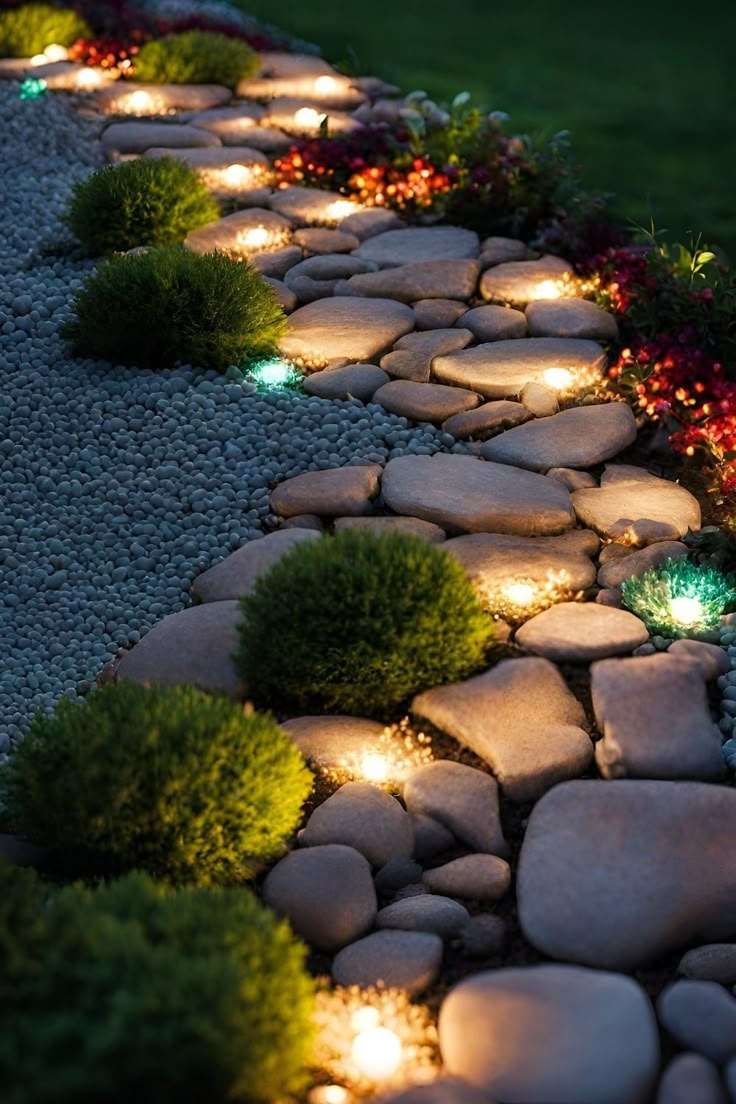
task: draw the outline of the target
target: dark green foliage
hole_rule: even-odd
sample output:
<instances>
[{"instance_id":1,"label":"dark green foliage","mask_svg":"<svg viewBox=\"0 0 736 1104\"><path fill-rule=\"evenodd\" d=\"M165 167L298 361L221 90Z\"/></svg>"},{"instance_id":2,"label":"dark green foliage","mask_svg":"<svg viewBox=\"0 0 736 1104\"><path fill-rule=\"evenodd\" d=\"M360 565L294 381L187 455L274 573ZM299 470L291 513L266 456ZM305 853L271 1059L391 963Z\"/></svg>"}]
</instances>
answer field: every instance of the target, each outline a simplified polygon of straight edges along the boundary
<instances>
[{"instance_id":1,"label":"dark green foliage","mask_svg":"<svg viewBox=\"0 0 736 1104\"><path fill-rule=\"evenodd\" d=\"M29 57L43 52L46 47L52 44L69 46L80 38L92 38L92 32L88 24L74 11L40 3L30 3L11 10L0 12L0 57Z\"/></svg>"},{"instance_id":2,"label":"dark green foliage","mask_svg":"<svg viewBox=\"0 0 736 1104\"><path fill-rule=\"evenodd\" d=\"M461 566L445 552L421 540L402 534L377 537L364 532L346 531L335 537L298 546L259 579L252 594L242 598L240 668L249 685L266 701L300 710L317 709L378 717L391 712L417 692L470 675L482 667L492 635L492 620L484 614Z\"/></svg>"},{"instance_id":3,"label":"dark green foliage","mask_svg":"<svg viewBox=\"0 0 736 1104\"><path fill-rule=\"evenodd\" d=\"M135 60L137 80L144 82L186 84L215 84L234 89L240 80L255 75L260 65L259 57L245 41L218 33L203 31L186 31L148 42L141 49Z\"/></svg>"},{"instance_id":4,"label":"dark green foliage","mask_svg":"<svg viewBox=\"0 0 736 1104\"><path fill-rule=\"evenodd\" d=\"M286 326L285 316L274 291L249 264L215 253L199 256L180 248L162 246L142 254L115 256L101 264L85 284L76 301L76 316L64 333L73 340L77 354L155 369L173 367L177 361L221 371L250 357L274 353Z\"/></svg>"},{"instance_id":5,"label":"dark green foliage","mask_svg":"<svg viewBox=\"0 0 736 1104\"><path fill-rule=\"evenodd\" d=\"M191 687L145 688L133 683L106 685L80 704L62 698L52 717L37 714L26 737L0 773L0 799L15 827L30 839L58 847L74 860L81 853L102 856L120 869L140 868L175 883L230 884L250 877L256 864L277 854L298 824L302 805L311 788L311 776L294 746L270 716L244 712L226 698L208 696Z\"/></svg>"},{"instance_id":6,"label":"dark green foliage","mask_svg":"<svg viewBox=\"0 0 736 1104\"><path fill-rule=\"evenodd\" d=\"M197 173L184 162L173 158L142 158L105 167L75 185L67 208L66 223L91 256L127 251L135 247L181 244L190 232L219 218L221 211Z\"/></svg>"},{"instance_id":7,"label":"dark green foliage","mask_svg":"<svg viewBox=\"0 0 736 1104\"><path fill-rule=\"evenodd\" d=\"M14 953L3 961L3 999L0 1011L0 1097L5 1104L214 1104L268 1102L301 1088L311 1045L312 984L304 969L304 950L288 929L244 889L200 889L175 892L157 885L139 872L94 890L76 884L60 891L32 916L30 932L22 924L5 933ZM42 895L21 871L0 872L3 914L27 913Z\"/></svg>"}]
</instances>

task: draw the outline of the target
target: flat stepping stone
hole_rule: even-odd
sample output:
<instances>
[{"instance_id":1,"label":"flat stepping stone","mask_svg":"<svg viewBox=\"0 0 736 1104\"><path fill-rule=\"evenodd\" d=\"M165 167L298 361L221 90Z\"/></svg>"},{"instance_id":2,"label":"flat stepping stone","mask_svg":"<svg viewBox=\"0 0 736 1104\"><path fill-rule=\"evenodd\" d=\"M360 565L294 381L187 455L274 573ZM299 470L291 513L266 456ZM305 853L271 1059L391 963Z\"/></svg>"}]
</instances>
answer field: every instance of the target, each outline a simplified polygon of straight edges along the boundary
<instances>
[{"instance_id":1,"label":"flat stepping stone","mask_svg":"<svg viewBox=\"0 0 736 1104\"><path fill-rule=\"evenodd\" d=\"M189 233L185 241L186 247L196 253L201 254L219 251L234 255L253 257L272 251L276 252L289 245L291 237L291 225L288 220L267 209L257 207L235 212ZM302 257L302 250L295 246L292 251L296 259L291 263L297 263Z\"/></svg>"},{"instance_id":2,"label":"flat stepping stone","mask_svg":"<svg viewBox=\"0 0 736 1104\"><path fill-rule=\"evenodd\" d=\"M587 300L571 298L533 302L528 305L525 312L530 336L535 337L551 336L609 341L615 341L618 336L618 325L613 315Z\"/></svg>"},{"instance_id":3,"label":"flat stepping stone","mask_svg":"<svg viewBox=\"0 0 736 1104\"><path fill-rule=\"evenodd\" d=\"M221 601L188 608L163 618L129 651L123 655L116 669L117 681L127 680L159 686L193 685L205 690L222 691L233 697L240 697L243 688L232 658L239 646L237 627L240 617L239 603L235 601Z\"/></svg>"},{"instance_id":4,"label":"flat stepping stone","mask_svg":"<svg viewBox=\"0 0 736 1104\"><path fill-rule=\"evenodd\" d=\"M427 871L423 876L422 883L429 894L437 893L469 900L488 902L495 902L501 899L508 891L511 881L511 871L508 863L497 856L486 854L471 854L456 859Z\"/></svg>"},{"instance_id":5,"label":"flat stepping stone","mask_svg":"<svg viewBox=\"0 0 736 1104\"><path fill-rule=\"evenodd\" d=\"M348 253L357 248L359 240L356 236L339 230L320 227L308 227L296 231L294 235L294 241L309 253L317 255L324 255Z\"/></svg>"},{"instance_id":6,"label":"flat stepping stone","mask_svg":"<svg viewBox=\"0 0 736 1104\"><path fill-rule=\"evenodd\" d=\"M462 326L470 330L479 343L485 343L499 340L523 338L527 336L527 319L524 313L515 309L496 305L488 305L471 309L462 316Z\"/></svg>"},{"instance_id":7,"label":"flat stepping stone","mask_svg":"<svg viewBox=\"0 0 736 1104\"><path fill-rule=\"evenodd\" d=\"M287 918L294 931L316 949L332 953L359 938L373 926L377 910L376 895L370 865L363 855L351 847L334 844L293 850L272 868L263 884L263 901L274 911Z\"/></svg>"},{"instance_id":8,"label":"flat stepping stone","mask_svg":"<svg viewBox=\"0 0 736 1104\"><path fill-rule=\"evenodd\" d=\"M392 376L396 378L410 380L417 383L429 383L432 359L436 356L464 348L472 339L471 331L460 328L438 328L430 331L408 333L396 342L392 351L381 358L381 367Z\"/></svg>"},{"instance_id":9,"label":"flat stepping stone","mask_svg":"<svg viewBox=\"0 0 736 1104\"><path fill-rule=\"evenodd\" d=\"M361 242L392 229L402 227L402 221L396 212L383 208L373 208L362 209L342 219L338 225L338 229L344 232L354 234Z\"/></svg>"},{"instance_id":10,"label":"flat stepping stone","mask_svg":"<svg viewBox=\"0 0 736 1104\"><path fill-rule=\"evenodd\" d=\"M382 484L383 499L395 513L422 518L446 528L469 532L496 532L531 536L553 534L572 527L573 517L569 494L561 484L537 474L464 456L438 454L432 457L408 456L391 459L385 469Z\"/></svg>"},{"instance_id":11,"label":"flat stepping stone","mask_svg":"<svg viewBox=\"0 0 736 1104\"><path fill-rule=\"evenodd\" d=\"M149 121L126 121L112 123L104 129L100 139L103 152L109 157L113 153L124 155L131 154L143 154L148 148L164 146L170 148L218 147L221 143L218 137L206 130L190 125Z\"/></svg>"},{"instance_id":12,"label":"flat stepping stone","mask_svg":"<svg viewBox=\"0 0 736 1104\"><path fill-rule=\"evenodd\" d=\"M555 538L532 538L495 534L478 533L462 536L447 541L445 548L463 567L484 605L503 616L505 607L529 606L530 610L539 609L550 592L556 597L584 590L596 582L596 570L588 555L559 544ZM520 586L529 592L517 600L513 596Z\"/></svg>"},{"instance_id":13,"label":"flat stepping stone","mask_svg":"<svg viewBox=\"0 0 736 1104\"><path fill-rule=\"evenodd\" d=\"M443 955L443 940L434 933L412 931L384 930L375 932L345 948L336 955L332 965L332 978L335 984L343 986L374 987L381 983L387 988L405 989L410 997L428 988L438 976Z\"/></svg>"},{"instance_id":14,"label":"flat stepping stone","mask_svg":"<svg viewBox=\"0 0 736 1104\"><path fill-rule=\"evenodd\" d=\"M324 118L329 115L329 127L331 134L345 134L361 129L361 124L348 113L332 109L314 100L307 102L302 97L280 96L268 102L263 120L264 125L279 129L292 136L317 137Z\"/></svg>"},{"instance_id":15,"label":"flat stepping stone","mask_svg":"<svg viewBox=\"0 0 736 1104\"><path fill-rule=\"evenodd\" d=\"M386 533L399 532L435 543L440 543L446 541L447 536L444 530L432 523L413 518L395 516L340 517L334 522L335 533L348 529L364 529L379 535Z\"/></svg>"},{"instance_id":16,"label":"flat stepping stone","mask_svg":"<svg viewBox=\"0 0 736 1104\"><path fill-rule=\"evenodd\" d=\"M318 73L286 75L270 77L263 76L241 80L237 86L236 93L239 98L269 101L286 99L305 103L324 112L336 109L342 111L353 111L366 101L367 97L349 79L334 71L330 73Z\"/></svg>"},{"instance_id":17,"label":"flat stepping stone","mask_svg":"<svg viewBox=\"0 0 736 1104\"><path fill-rule=\"evenodd\" d=\"M450 416L473 408L479 404L479 398L475 393L459 388L427 383L418 383L401 379L388 382L374 394L373 401L379 404L392 413L418 421L431 422L441 422Z\"/></svg>"},{"instance_id":18,"label":"flat stepping stone","mask_svg":"<svg viewBox=\"0 0 736 1104\"><path fill-rule=\"evenodd\" d=\"M557 662L586 662L631 652L649 639L649 632L641 620L627 611L594 603L567 602L554 605L527 621L516 633L516 643L521 647Z\"/></svg>"},{"instance_id":19,"label":"flat stepping stone","mask_svg":"<svg viewBox=\"0 0 736 1104\"><path fill-rule=\"evenodd\" d=\"M467 260L421 261L362 275L353 276L337 285L335 294L374 297L390 297L406 303L422 299L452 297L458 299L468 299L474 294L480 269L477 260ZM366 256L358 250L353 256ZM398 231L395 233L409 233L412 231Z\"/></svg>"},{"instance_id":20,"label":"flat stepping stone","mask_svg":"<svg viewBox=\"0 0 736 1104\"><path fill-rule=\"evenodd\" d=\"M283 482L272 491L270 501L273 512L282 517L289 517L305 514L324 516L360 515L369 512L373 498L377 497L382 469L379 464L351 465L340 468L302 473Z\"/></svg>"},{"instance_id":21,"label":"flat stepping stone","mask_svg":"<svg viewBox=\"0 0 736 1104\"><path fill-rule=\"evenodd\" d=\"M94 93L94 100L99 111L103 114L129 114L137 116L163 115L178 111L199 112L224 106L233 98L229 88L213 84L163 84L145 83L124 80L119 81Z\"/></svg>"},{"instance_id":22,"label":"flat stepping stone","mask_svg":"<svg viewBox=\"0 0 736 1104\"><path fill-rule=\"evenodd\" d=\"M521 306L538 299L559 299L565 276L573 276L574 270L568 262L557 256L548 255L536 260L502 263L486 269L481 279L480 290L482 296L485 300Z\"/></svg>"},{"instance_id":23,"label":"flat stepping stone","mask_svg":"<svg viewBox=\"0 0 736 1104\"><path fill-rule=\"evenodd\" d=\"M495 341L436 358L432 366L433 377L437 381L470 388L490 399L518 398L526 385L532 382L545 382L545 373L563 368L571 374L573 387L576 376L587 381L601 376L606 363L606 354L597 342L560 338L529 338L525 339Z\"/></svg>"},{"instance_id":24,"label":"flat stepping stone","mask_svg":"<svg viewBox=\"0 0 736 1104\"><path fill-rule=\"evenodd\" d=\"M389 375L375 364L352 364L341 367L326 369L306 377L303 382L304 391L308 394L327 399L340 400L354 398L366 403L370 401L377 390L389 381Z\"/></svg>"},{"instance_id":25,"label":"flat stepping stone","mask_svg":"<svg viewBox=\"0 0 736 1104\"><path fill-rule=\"evenodd\" d=\"M270 204L271 209L284 216L298 226L307 227L313 224L321 224L334 227L351 213L360 212L360 205L337 193L321 189L294 186L274 192L271 197ZM354 271L368 271L359 267ZM357 255L353 255L354 259L361 260Z\"/></svg>"},{"instance_id":26,"label":"flat stepping stone","mask_svg":"<svg viewBox=\"0 0 736 1104\"><path fill-rule=\"evenodd\" d=\"M538 256L523 240L499 236L492 236L483 240L481 244L481 258L484 268L505 263L534 259Z\"/></svg>"},{"instance_id":27,"label":"flat stepping stone","mask_svg":"<svg viewBox=\"0 0 736 1104\"><path fill-rule=\"evenodd\" d=\"M247 258L256 270L264 277L282 280L291 267L300 261L302 257L302 250L296 246L284 246L275 249L254 253L250 253L247 249L234 251L234 255Z\"/></svg>"},{"instance_id":28,"label":"flat stepping stone","mask_svg":"<svg viewBox=\"0 0 736 1104\"><path fill-rule=\"evenodd\" d=\"M318 767L328 769L339 767L359 769L365 754L382 746L382 739L385 730L383 725L371 720L340 715L298 717L283 722L282 727L301 752L306 760Z\"/></svg>"},{"instance_id":29,"label":"flat stepping stone","mask_svg":"<svg viewBox=\"0 0 736 1104\"><path fill-rule=\"evenodd\" d=\"M604 737L596 746L596 760L604 778L691 779L705 781L720 781L726 773L719 729L711 720L705 678L701 667L688 655L667 652L633 659L607 660L594 664L591 673L593 705L598 726Z\"/></svg>"},{"instance_id":30,"label":"flat stepping stone","mask_svg":"<svg viewBox=\"0 0 736 1104\"><path fill-rule=\"evenodd\" d=\"M301 261L290 269L285 278L286 284L296 295L301 303L307 303L333 295L337 283L346 277L358 272L363 272L373 267L371 262L366 262L347 254L314 256Z\"/></svg>"},{"instance_id":31,"label":"flat stepping stone","mask_svg":"<svg viewBox=\"0 0 736 1104\"><path fill-rule=\"evenodd\" d=\"M414 847L414 834L410 817L397 799L378 787L365 782L348 782L338 789L312 812L304 828L299 834L299 846L310 847L328 844L342 844L355 848L375 867L381 867L392 859L412 857Z\"/></svg>"},{"instance_id":32,"label":"flat stepping stone","mask_svg":"<svg viewBox=\"0 0 736 1104\"><path fill-rule=\"evenodd\" d=\"M684 536L689 529L698 530L701 524L701 513L699 504L692 494L678 484L658 477L633 465L606 465L599 488L585 488L573 493L572 501L580 523L604 535L617 535L617 530L645 520L666 524L674 536Z\"/></svg>"},{"instance_id":33,"label":"flat stepping stone","mask_svg":"<svg viewBox=\"0 0 736 1104\"><path fill-rule=\"evenodd\" d=\"M543 472L555 467L589 468L619 454L636 440L637 432L636 422L631 407L624 403L612 402L604 404L574 407L549 417L539 418L509 430L484 444L480 453L485 459L510 464L534 471Z\"/></svg>"},{"instance_id":34,"label":"flat stepping stone","mask_svg":"<svg viewBox=\"0 0 736 1104\"><path fill-rule=\"evenodd\" d=\"M632 978L586 970L570 965L544 964L485 971L469 977L452 990L442 1006L439 1023L440 1046L447 1071L466 1079L486 1092L489 1100L583 1104L632 1104L649 1099L659 1073L660 1047L656 1021L648 996Z\"/></svg>"},{"instance_id":35,"label":"flat stepping stone","mask_svg":"<svg viewBox=\"0 0 736 1104\"><path fill-rule=\"evenodd\" d=\"M424 227L389 230L361 243L356 253L365 259L375 261L382 267L404 266L411 263L476 258L479 254L479 237L472 231L456 227Z\"/></svg>"},{"instance_id":36,"label":"flat stepping stone","mask_svg":"<svg viewBox=\"0 0 736 1104\"><path fill-rule=\"evenodd\" d=\"M473 410L452 416L442 426L443 431L450 433L458 439L471 439L482 440L491 435L524 423L532 416L523 404L508 400L498 400L482 404Z\"/></svg>"},{"instance_id":37,"label":"flat stepping stone","mask_svg":"<svg viewBox=\"0 0 736 1104\"><path fill-rule=\"evenodd\" d=\"M237 599L252 592L259 577L268 571L280 558L299 544L320 538L320 534L313 530L293 528L272 533L249 542L222 561L198 576L192 585L192 592L203 603Z\"/></svg>"},{"instance_id":38,"label":"flat stepping stone","mask_svg":"<svg viewBox=\"0 0 736 1104\"><path fill-rule=\"evenodd\" d=\"M258 128L259 121L265 113L265 108L258 104L237 104L235 105L207 110L194 114L189 121L193 125L207 130L217 135L224 145L248 146L250 137ZM288 140L284 134L284 141Z\"/></svg>"},{"instance_id":39,"label":"flat stepping stone","mask_svg":"<svg viewBox=\"0 0 736 1104\"><path fill-rule=\"evenodd\" d=\"M736 790L699 782L624 780L615 781L571 781L556 787L532 810L522 846L517 881L517 898L522 929L535 948L548 956L604 969L629 971L656 962L662 956L697 942L731 939L736 931L736 865L733 861L733 841L736 830Z\"/></svg>"},{"instance_id":40,"label":"flat stepping stone","mask_svg":"<svg viewBox=\"0 0 736 1104\"><path fill-rule=\"evenodd\" d=\"M584 728L585 714L582 706L570 691L555 665L546 659L506 659L480 676L422 693L412 703L412 713L427 720L473 751L491 767L506 796L513 801L533 801L559 782L585 773L593 759L593 746Z\"/></svg>"},{"instance_id":41,"label":"flat stepping stone","mask_svg":"<svg viewBox=\"0 0 736 1104\"><path fill-rule=\"evenodd\" d=\"M388 929L431 932L446 940L458 936L471 917L469 912L462 904L447 897L424 894L397 901L379 910L376 919L376 926L380 929Z\"/></svg>"},{"instance_id":42,"label":"flat stepping stone","mask_svg":"<svg viewBox=\"0 0 736 1104\"><path fill-rule=\"evenodd\" d=\"M495 778L484 772L463 764L448 760L439 760L413 770L405 783L403 798L408 810L414 818L420 817L429 818L442 826L457 840L476 851L506 857L510 851L504 838L500 820L498 786Z\"/></svg>"},{"instance_id":43,"label":"flat stepping stone","mask_svg":"<svg viewBox=\"0 0 736 1104\"><path fill-rule=\"evenodd\" d=\"M147 150L144 155L149 158L170 158L183 161L196 171L211 192L221 198L238 199L253 205L261 205L268 202L273 173L269 159L260 151L247 147L224 147L183 149L157 146Z\"/></svg>"},{"instance_id":44,"label":"flat stepping stone","mask_svg":"<svg viewBox=\"0 0 736 1104\"><path fill-rule=\"evenodd\" d=\"M651 568L661 565L670 559L679 558L688 554L689 550L686 545L678 541L663 541L629 553L621 558L603 564L598 571L597 581L600 586L606 588L619 587L625 580L642 574Z\"/></svg>"},{"instance_id":45,"label":"flat stepping stone","mask_svg":"<svg viewBox=\"0 0 736 1104\"><path fill-rule=\"evenodd\" d=\"M55 62L37 66L30 65L30 59L5 59L4 64L16 62L21 63L14 73L9 69L4 75L21 81L26 78L44 80L49 91L93 92L114 83L115 79L108 71L100 67L92 67L67 61Z\"/></svg>"},{"instance_id":46,"label":"flat stepping stone","mask_svg":"<svg viewBox=\"0 0 736 1104\"><path fill-rule=\"evenodd\" d=\"M361 363L374 361L392 347L399 338L414 328L414 316L409 307L388 299L359 299L350 297L320 300L302 307L290 316L288 332L281 342L281 351L283 355L309 367L326 366L330 360L344 359Z\"/></svg>"},{"instance_id":47,"label":"flat stepping stone","mask_svg":"<svg viewBox=\"0 0 736 1104\"><path fill-rule=\"evenodd\" d=\"M417 329L421 331L449 328L456 324L460 325L459 320L468 310L467 304L454 299L443 298L435 299L421 299L411 304L417 318Z\"/></svg>"}]
</instances>

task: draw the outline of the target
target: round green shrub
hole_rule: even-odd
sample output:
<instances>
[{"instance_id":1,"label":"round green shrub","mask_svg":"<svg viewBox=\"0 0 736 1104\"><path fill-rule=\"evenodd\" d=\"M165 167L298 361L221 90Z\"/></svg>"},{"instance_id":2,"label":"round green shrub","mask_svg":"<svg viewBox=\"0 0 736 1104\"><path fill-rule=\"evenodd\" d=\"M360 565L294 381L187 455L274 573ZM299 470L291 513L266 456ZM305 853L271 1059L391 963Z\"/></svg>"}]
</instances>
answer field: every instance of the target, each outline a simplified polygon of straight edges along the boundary
<instances>
[{"instance_id":1,"label":"round green shrub","mask_svg":"<svg viewBox=\"0 0 736 1104\"><path fill-rule=\"evenodd\" d=\"M348 530L332 538L297 546L258 579L253 592L241 600L239 667L247 682L264 701L299 710L314 709L372 716L390 713L416 692L467 677L482 667L492 635L492 620L484 614L462 567L446 553L425 541L402 534L380 536Z\"/></svg>"},{"instance_id":2,"label":"round green shrub","mask_svg":"<svg viewBox=\"0 0 736 1104\"><path fill-rule=\"evenodd\" d=\"M246 889L203 889L171 891L138 872L96 890L73 884L51 896L37 916L30 935L21 926L5 936L15 947L9 963L3 960L4 992L0 1038L0 1096L5 1104L195 1104L267 1103L302 1088L312 1042L313 985L304 968L304 949L287 928ZM24 909L28 907L29 888L20 881L15 888Z\"/></svg>"},{"instance_id":3,"label":"round green shrub","mask_svg":"<svg viewBox=\"0 0 736 1104\"><path fill-rule=\"evenodd\" d=\"M275 354L287 321L274 291L248 263L216 253L200 256L174 246L161 246L140 254L114 256L101 264L85 283L75 302L76 318L64 329L78 354L151 369L171 368L178 362L221 371L248 358Z\"/></svg>"},{"instance_id":4,"label":"round green shrub","mask_svg":"<svg viewBox=\"0 0 736 1104\"><path fill-rule=\"evenodd\" d=\"M186 31L168 35L160 39L151 41L142 46L135 60L137 80L144 82L183 84L215 84L234 89L240 80L251 77L259 70L260 58L245 41L218 33L206 31Z\"/></svg>"},{"instance_id":5,"label":"round green shrub","mask_svg":"<svg viewBox=\"0 0 736 1104\"><path fill-rule=\"evenodd\" d=\"M92 39L93 33L87 22L74 11L40 3L31 3L0 13L0 57L28 57L42 53L51 43L69 47L79 38Z\"/></svg>"},{"instance_id":6,"label":"round green shrub","mask_svg":"<svg viewBox=\"0 0 736 1104\"><path fill-rule=\"evenodd\" d=\"M96 256L129 250L135 247L181 244L190 232L219 218L220 210L196 171L181 160L167 158L143 158L104 167L75 185L68 204L65 221L90 255Z\"/></svg>"},{"instance_id":7,"label":"round green shrub","mask_svg":"<svg viewBox=\"0 0 736 1104\"><path fill-rule=\"evenodd\" d=\"M91 853L121 869L140 868L174 883L229 884L248 878L259 863L276 855L297 826L303 802L311 789L311 775L294 745L269 715L248 714L226 698L209 696L191 687L149 688L126 682L102 687L81 704L62 699L51 717L37 713L24 740L0 771L0 798L14 827L30 839L57 847L69 855L71 863Z\"/></svg>"}]
</instances>

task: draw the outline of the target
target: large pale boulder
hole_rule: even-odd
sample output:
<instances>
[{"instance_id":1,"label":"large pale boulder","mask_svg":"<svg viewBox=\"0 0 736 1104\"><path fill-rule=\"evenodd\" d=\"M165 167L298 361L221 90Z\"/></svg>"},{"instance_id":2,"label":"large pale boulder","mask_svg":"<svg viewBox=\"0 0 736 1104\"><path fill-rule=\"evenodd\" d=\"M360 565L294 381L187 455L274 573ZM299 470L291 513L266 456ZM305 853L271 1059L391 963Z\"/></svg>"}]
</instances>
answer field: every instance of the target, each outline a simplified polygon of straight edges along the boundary
<instances>
[{"instance_id":1,"label":"large pale boulder","mask_svg":"<svg viewBox=\"0 0 736 1104\"><path fill-rule=\"evenodd\" d=\"M479 251L479 240L476 233L458 227L440 226L389 230L363 241L355 253L362 258L374 261L386 268L420 262L445 261L478 257Z\"/></svg>"}]
</instances>

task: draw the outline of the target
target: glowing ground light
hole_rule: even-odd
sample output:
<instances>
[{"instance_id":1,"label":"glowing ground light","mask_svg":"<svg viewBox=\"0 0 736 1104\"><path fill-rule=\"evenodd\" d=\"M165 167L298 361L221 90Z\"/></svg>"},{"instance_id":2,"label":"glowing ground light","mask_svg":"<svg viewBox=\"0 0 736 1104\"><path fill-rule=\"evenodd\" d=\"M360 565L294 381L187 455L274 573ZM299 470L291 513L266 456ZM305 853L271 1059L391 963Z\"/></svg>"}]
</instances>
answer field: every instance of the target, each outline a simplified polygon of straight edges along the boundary
<instances>
[{"instance_id":1,"label":"glowing ground light","mask_svg":"<svg viewBox=\"0 0 736 1104\"><path fill-rule=\"evenodd\" d=\"M366 781L380 784L387 782L389 775L389 765L385 757L378 753L368 753L363 758L360 765L361 772Z\"/></svg>"},{"instance_id":2,"label":"glowing ground light","mask_svg":"<svg viewBox=\"0 0 736 1104\"><path fill-rule=\"evenodd\" d=\"M294 115L294 122L298 127L306 129L313 129L318 128L321 124L324 115L312 108L304 107L297 110Z\"/></svg>"},{"instance_id":3,"label":"glowing ground light","mask_svg":"<svg viewBox=\"0 0 736 1104\"><path fill-rule=\"evenodd\" d=\"M296 387L301 377L291 363L275 358L251 364L247 371L247 375L260 391L282 390Z\"/></svg>"},{"instance_id":4,"label":"glowing ground light","mask_svg":"<svg viewBox=\"0 0 736 1104\"><path fill-rule=\"evenodd\" d=\"M324 96L331 95L337 91L339 87L337 80L333 77L329 75L323 75L316 78L314 82L314 90L316 94Z\"/></svg>"},{"instance_id":5,"label":"glowing ground light","mask_svg":"<svg viewBox=\"0 0 736 1104\"><path fill-rule=\"evenodd\" d=\"M509 601L516 606L522 607L532 605L536 599L537 593L535 589L531 584L525 583L512 583L505 587L505 594Z\"/></svg>"},{"instance_id":6,"label":"glowing ground light","mask_svg":"<svg viewBox=\"0 0 736 1104\"><path fill-rule=\"evenodd\" d=\"M704 612L701 601L697 598L691 597L681 596L670 599L670 609L672 617L675 621L684 627L688 627L697 624L702 621Z\"/></svg>"},{"instance_id":7,"label":"glowing ground light","mask_svg":"<svg viewBox=\"0 0 736 1104\"><path fill-rule=\"evenodd\" d=\"M244 165L240 164L232 164L225 169L223 175L224 182L228 187L237 188L245 187L252 182L253 174L251 169Z\"/></svg>"},{"instance_id":8,"label":"glowing ground light","mask_svg":"<svg viewBox=\"0 0 736 1104\"><path fill-rule=\"evenodd\" d=\"M400 1068L403 1052L401 1042L396 1034L388 1028L377 1026L360 1032L355 1038L352 1048L352 1057L357 1068L368 1080L379 1083L387 1080L394 1076Z\"/></svg>"},{"instance_id":9,"label":"glowing ground light","mask_svg":"<svg viewBox=\"0 0 736 1104\"><path fill-rule=\"evenodd\" d=\"M245 249L256 251L266 247L270 241L270 232L264 227L254 227L245 231L240 237L240 242Z\"/></svg>"},{"instance_id":10,"label":"glowing ground light","mask_svg":"<svg viewBox=\"0 0 736 1104\"><path fill-rule=\"evenodd\" d=\"M552 367L545 370L541 376L541 382L558 391L564 391L571 387L574 381L574 375L569 369Z\"/></svg>"},{"instance_id":11,"label":"glowing ground light","mask_svg":"<svg viewBox=\"0 0 736 1104\"><path fill-rule=\"evenodd\" d=\"M560 298L563 294L562 288L558 281L549 279L540 282L535 288L532 296L534 300L543 300Z\"/></svg>"},{"instance_id":12,"label":"glowing ground light","mask_svg":"<svg viewBox=\"0 0 736 1104\"><path fill-rule=\"evenodd\" d=\"M359 210L358 206L349 200L336 200L327 207L325 213L326 217L330 219L338 222L350 215L354 214Z\"/></svg>"},{"instance_id":13,"label":"glowing ground light","mask_svg":"<svg viewBox=\"0 0 736 1104\"><path fill-rule=\"evenodd\" d=\"M354 1098L352 1094L342 1086L334 1084L334 1085L319 1086L311 1090L308 1096L308 1104L349 1104Z\"/></svg>"},{"instance_id":14,"label":"glowing ground light","mask_svg":"<svg viewBox=\"0 0 736 1104\"><path fill-rule=\"evenodd\" d=\"M90 68L84 68L78 75L76 79L77 88L82 91L90 91L95 90L101 86L102 82L102 78L98 72Z\"/></svg>"},{"instance_id":15,"label":"glowing ground light","mask_svg":"<svg viewBox=\"0 0 736 1104\"><path fill-rule=\"evenodd\" d=\"M45 60L50 63L58 62L67 60L68 56L68 50L63 46L57 43L52 43L45 47L44 52Z\"/></svg>"},{"instance_id":16,"label":"glowing ground light","mask_svg":"<svg viewBox=\"0 0 736 1104\"><path fill-rule=\"evenodd\" d=\"M22 100L29 100L38 98L44 95L47 91L48 85L44 79L34 78L28 78L20 84L19 98Z\"/></svg>"}]
</instances>

